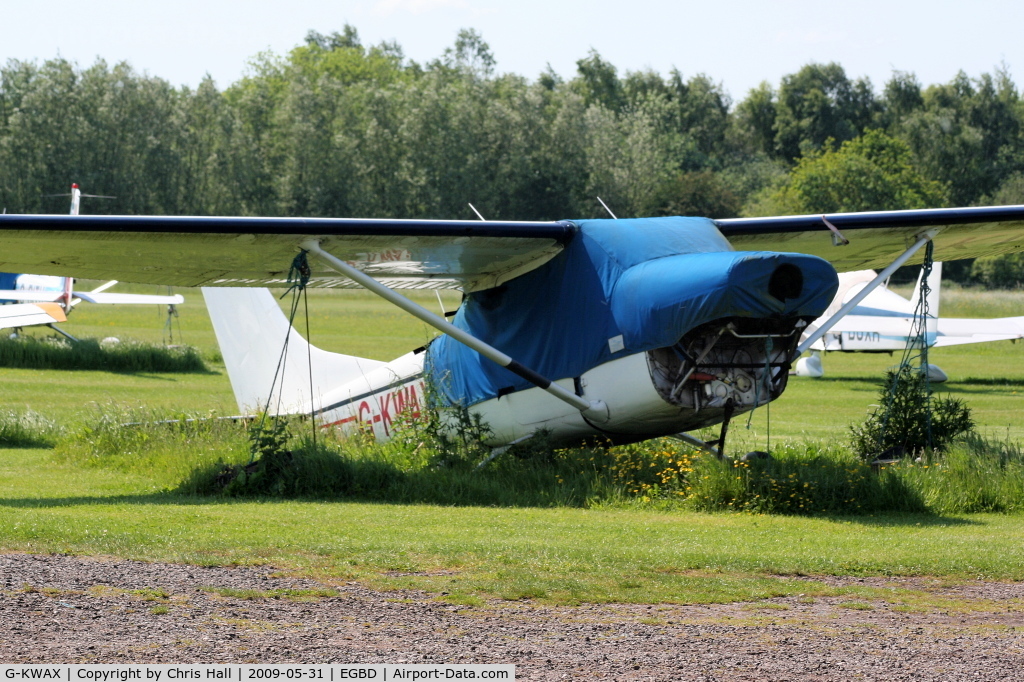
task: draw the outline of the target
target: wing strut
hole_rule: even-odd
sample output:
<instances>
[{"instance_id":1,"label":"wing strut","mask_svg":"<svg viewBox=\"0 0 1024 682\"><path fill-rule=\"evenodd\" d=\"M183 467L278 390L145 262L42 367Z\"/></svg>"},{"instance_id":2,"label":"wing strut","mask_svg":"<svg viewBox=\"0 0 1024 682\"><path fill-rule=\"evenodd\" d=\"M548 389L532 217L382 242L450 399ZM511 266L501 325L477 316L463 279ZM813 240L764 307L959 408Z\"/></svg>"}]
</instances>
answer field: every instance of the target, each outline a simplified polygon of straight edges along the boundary
<instances>
[{"instance_id":1,"label":"wing strut","mask_svg":"<svg viewBox=\"0 0 1024 682\"><path fill-rule=\"evenodd\" d=\"M925 244L935 237L942 228L934 228L921 233L915 243L883 270L849 301L841 307L838 311L811 334L795 350L794 357L798 357L826 333L876 288L887 279Z\"/></svg>"},{"instance_id":2,"label":"wing strut","mask_svg":"<svg viewBox=\"0 0 1024 682\"><path fill-rule=\"evenodd\" d=\"M440 331L460 342L580 411L584 417L605 423L609 417L607 405L602 401L588 401L518 362L504 353L450 323L382 284L363 272L323 250L317 240L307 240L301 244L301 248L316 256L331 268L348 277L367 289Z\"/></svg>"}]
</instances>

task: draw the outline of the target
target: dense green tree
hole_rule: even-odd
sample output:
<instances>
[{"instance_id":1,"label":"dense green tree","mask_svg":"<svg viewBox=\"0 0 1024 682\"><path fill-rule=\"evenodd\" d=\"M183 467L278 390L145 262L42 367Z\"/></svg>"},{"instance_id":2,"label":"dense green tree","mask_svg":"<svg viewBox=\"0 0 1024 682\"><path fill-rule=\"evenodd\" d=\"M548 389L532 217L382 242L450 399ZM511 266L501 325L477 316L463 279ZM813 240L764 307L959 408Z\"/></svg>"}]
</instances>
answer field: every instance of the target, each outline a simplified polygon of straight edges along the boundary
<instances>
[{"instance_id":1,"label":"dense green tree","mask_svg":"<svg viewBox=\"0 0 1024 682\"><path fill-rule=\"evenodd\" d=\"M883 127L890 130L905 118L924 107L924 100L921 90L921 84L913 73L895 71L884 87L882 101L882 110L879 117Z\"/></svg>"},{"instance_id":2,"label":"dense green tree","mask_svg":"<svg viewBox=\"0 0 1024 682\"><path fill-rule=\"evenodd\" d=\"M776 118L776 92L767 82L763 82L757 87L750 90L747 97L737 105L733 120L737 138L752 151L771 156L775 154Z\"/></svg>"},{"instance_id":3,"label":"dense green tree","mask_svg":"<svg viewBox=\"0 0 1024 682\"><path fill-rule=\"evenodd\" d=\"M917 164L926 175L949 184L951 201L958 205L969 205L976 202L984 195L993 193L1010 174L1023 168L1022 147L1021 104L1015 86L1004 69L993 75L986 74L973 81L962 72L948 84L927 87L923 93L921 107L909 107L888 130L909 142L915 156Z\"/></svg>"},{"instance_id":4,"label":"dense green tree","mask_svg":"<svg viewBox=\"0 0 1024 682\"><path fill-rule=\"evenodd\" d=\"M783 158L795 161L803 155L821 149L828 139L841 143L857 136L871 123L878 106L875 101L870 81L863 79L851 82L840 65L835 63L825 65L813 63L805 66L796 73L783 77L778 93L775 126L775 149Z\"/></svg>"},{"instance_id":5,"label":"dense green tree","mask_svg":"<svg viewBox=\"0 0 1024 682\"><path fill-rule=\"evenodd\" d=\"M599 106L612 112L619 113L626 101L623 86L617 75L617 69L611 64L603 60L595 50L591 49L587 57L577 61L577 77L569 84L573 90L582 96L586 106Z\"/></svg>"},{"instance_id":6,"label":"dense green tree","mask_svg":"<svg viewBox=\"0 0 1024 682\"><path fill-rule=\"evenodd\" d=\"M978 258L972 264L970 273L972 279L990 288L1017 289L1024 287L1024 253L1016 253Z\"/></svg>"},{"instance_id":7,"label":"dense green tree","mask_svg":"<svg viewBox=\"0 0 1024 682\"><path fill-rule=\"evenodd\" d=\"M739 196L719 174L707 170L703 171L681 173L665 182L657 190L655 215L701 216L715 218L728 218L738 216L742 208L742 202Z\"/></svg>"},{"instance_id":8,"label":"dense green tree","mask_svg":"<svg viewBox=\"0 0 1024 682\"><path fill-rule=\"evenodd\" d=\"M940 183L928 179L913 168L911 151L905 143L877 130L870 130L860 137L843 143L837 150L828 144L823 152L808 155L801 159L782 187L772 193L762 205L763 212L782 214L825 213L855 211L911 209L941 206L946 203L946 190Z\"/></svg>"}]
</instances>

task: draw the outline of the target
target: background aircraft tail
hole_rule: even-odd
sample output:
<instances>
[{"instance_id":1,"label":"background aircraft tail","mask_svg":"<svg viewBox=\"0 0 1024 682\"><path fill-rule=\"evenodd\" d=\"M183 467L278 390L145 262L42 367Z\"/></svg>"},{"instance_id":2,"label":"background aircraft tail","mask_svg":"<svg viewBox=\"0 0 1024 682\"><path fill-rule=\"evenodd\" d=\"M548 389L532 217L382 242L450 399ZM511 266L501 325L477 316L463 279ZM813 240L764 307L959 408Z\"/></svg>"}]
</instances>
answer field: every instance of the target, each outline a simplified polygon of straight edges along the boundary
<instances>
[{"instance_id":1,"label":"background aircraft tail","mask_svg":"<svg viewBox=\"0 0 1024 682\"><path fill-rule=\"evenodd\" d=\"M286 317L269 291L261 288L216 288L202 289L239 409L244 413L251 413L265 406L272 412L289 413L308 411L311 397L316 409L322 395L387 363L325 351L310 344L290 326ZM271 395L271 387L286 337L288 340L288 352ZM312 395L310 377L312 373Z\"/></svg>"},{"instance_id":2,"label":"background aircraft tail","mask_svg":"<svg viewBox=\"0 0 1024 682\"><path fill-rule=\"evenodd\" d=\"M942 274L942 262L934 262L928 281L930 291L927 302L929 315L934 318L939 318L940 292ZM924 274L923 267L918 277L911 299L911 307L915 310L920 299L920 290L921 280Z\"/></svg>"}]
</instances>

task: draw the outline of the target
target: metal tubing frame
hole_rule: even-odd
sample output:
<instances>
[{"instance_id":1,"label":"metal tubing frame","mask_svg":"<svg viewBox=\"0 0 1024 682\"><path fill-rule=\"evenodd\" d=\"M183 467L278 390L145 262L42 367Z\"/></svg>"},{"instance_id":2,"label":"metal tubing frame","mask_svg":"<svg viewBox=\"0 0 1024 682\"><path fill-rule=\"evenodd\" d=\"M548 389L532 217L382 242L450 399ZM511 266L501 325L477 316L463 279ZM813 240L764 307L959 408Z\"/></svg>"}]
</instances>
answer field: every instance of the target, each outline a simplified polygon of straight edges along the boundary
<instances>
[{"instance_id":1,"label":"metal tubing frame","mask_svg":"<svg viewBox=\"0 0 1024 682\"><path fill-rule=\"evenodd\" d=\"M684 432L679 432L669 437L688 444L703 450L720 458L721 457L721 453L717 447L710 445L701 439Z\"/></svg>"},{"instance_id":2,"label":"metal tubing frame","mask_svg":"<svg viewBox=\"0 0 1024 682\"><path fill-rule=\"evenodd\" d=\"M935 228L921 233L915 243L883 270L849 301L845 304L831 317L817 329L803 342L798 346L793 357L798 357L826 333L841 319L857 306L861 301L899 268L925 244L933 239L941 229Z\"/></svg>"},{"instance_id":3,"label":"metal tubing frame","mask_svg":"<svg viewBox=\"0 0 1024 682\"><path fill-rule=\"evenodd\" d=\"M384 299L512 372L580 411L587 418L603 422L609 419L608 409L604 401L588 401L516 361L506 354L475 337L384 285L365 273L323 250L317 240L308 240L299 246L318 258L332 268Z\"/></svg>"}]
</instances>

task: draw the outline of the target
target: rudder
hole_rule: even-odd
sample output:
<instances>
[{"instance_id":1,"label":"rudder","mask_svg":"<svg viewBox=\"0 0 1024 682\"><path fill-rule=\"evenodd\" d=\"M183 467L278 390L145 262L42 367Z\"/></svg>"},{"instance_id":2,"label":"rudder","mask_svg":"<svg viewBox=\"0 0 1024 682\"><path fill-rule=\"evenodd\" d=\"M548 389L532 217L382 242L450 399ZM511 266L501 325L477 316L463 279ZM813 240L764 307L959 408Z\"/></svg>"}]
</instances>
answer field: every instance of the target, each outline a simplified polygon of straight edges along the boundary
<instances>
[{"instance_id":1,"label":"rudder","mask_svg":"<svg viewBox=\"0 0 1024 682\"><path fill-rule=\"evenodd\" d=\"M320 409L319 398L326 393L387 363L325 351L310 344L292 327L269 291L264 288L203 287L202 291L239 409L245 414L266 407L270 412L284 414ZM288 341L288 352L271 395L270 391L286 337Z\"/></svg>"}]
</instances>

